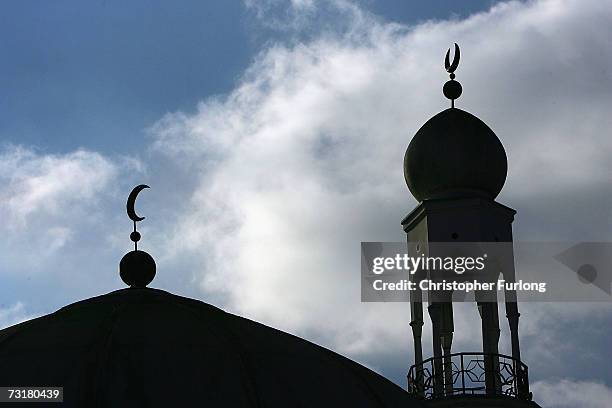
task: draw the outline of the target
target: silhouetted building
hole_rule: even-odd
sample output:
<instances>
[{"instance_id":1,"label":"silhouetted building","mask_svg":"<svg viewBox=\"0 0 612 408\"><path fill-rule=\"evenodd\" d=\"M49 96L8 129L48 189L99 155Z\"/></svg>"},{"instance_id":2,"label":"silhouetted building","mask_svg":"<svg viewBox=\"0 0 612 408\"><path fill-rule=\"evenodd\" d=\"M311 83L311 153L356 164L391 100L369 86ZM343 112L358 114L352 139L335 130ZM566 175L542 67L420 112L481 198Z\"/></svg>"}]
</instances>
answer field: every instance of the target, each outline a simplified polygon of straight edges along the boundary
<instances>
[{"instance_id":1,"label":"silhouetted building","mask_svg":"<svg viewBox=\"0 0 612 408\"><path fill-rule=\"evenodd\" d=\"M462 91L461 85L456 81L454 72L459 62L459 48L455 44L455 57L451 65L447 51L446 67L451 79L443 86L444 95L451 100L451 107L435 115L418 130L407 148L404 163L405 180L412 194L421 203L401 222L408 239L408 251L411 256L444 256L449 247L446 243L452 243L454 250L461 247L470 248L469 243L497 243L506 253L505 261L494 270L492 278L502 275L507 282L515 282L515 275L512 248L512 223L516 211L495 201L505 182L507 171L507 159L503 145L492 130L478 118L454 106ZM411 326L413 330L415 363L409 370L408 381L409 392L425 400L430 407L536 407L529 389L527 366L521 361L518 329L519 315L515 291L505 290L505 308L510 330L511 356L499 355L498 346L500 334L497 299L490 294L477 293L475 298L482 323L482 353L452 353L453 330L453 293L441 291L428 293L427 310L432 322L433 357L424 360L421 343L423 320L423 291L411 292ZM419 271L414 280L432 278L432 272Z\"/></svg>"},{"instance_id":2,"label":"silhouetted building","mask_svg":"<svg viewBox=\"0 0 612 408\"><path fill-rule=\"evenodd\" d=\"M206 303L146 287L154 278L157 269L152 257L136 247L141 235L136 231L136 222L142 220L134 211L134 202L139 191L148 186L135 187L128 200L128 214L134 222L134 230L130 236L136 249L123 256L120 265L120 276L130 287L69 305L51 314L16 325L0 331L0 386L61 386L66 407L235 407L423 407L422 403L402 389L376 373L340 355L302 339L241 317L227 313Z\"/></svg>"},{"instance_id":3,"label":"silhouetted building","mask_svg":"<svg viewBox=\"0 0 612 408\"><path fill-rule=\"evenodd\" d=\"M376 373L338 354L297 337L232 314L200 301L174 295L158 289L134 287L120 290L72 304L53 313L0 331L0 385L5 386L63 386L66 407L257 407L422 407L421 403L397 386Z\"/></svg>"},{"instance_id":4,"label":"silhouetted building","mask_svg":"<svg viewBox=\"0 0 612 408\"><path fill-rule=\"evenodd\" d=\"M129 287L69 305L51 314L0 330L0 386L62 386L65 407L179 407L202 406L231 407L482 407L538 407L530 399L527 368L521 361L518 332L518 309L512 293L506 293L506 312L510 326L512 357L498 354L499 324L497 302L477 302L482 321L483 353L452 353L453 310L451 301L430 301L428 306L433 328L433 357L424 361L421 346L423 307L418 293L411 299L412 325L414 337L415 365L410 369L408 392L368 369L329 350L294 336L226 312L203 302L147 287L157 273L153 257L137 248L140 237L135 224L142 220L133 209L137 194L148 186L140 185L128 197L127 211L135 226L130 236L135 248L120 261L120 276ZM454 107L462 88L454 77L459 51L456 47L456 57L452 64L446 63L452 79L444 85L444 94L452 100L452 107L433 117L418 131L407 150L404 165L405 177L410 190L420 203L402 222L410 244L421 243L419 248L409 247L411 253L431 250L430 243L449 241L513 242L511 225L515 211L494 201L505 181L507 166L504 148L492 130L475 116ZM480 374L472 385L460 379Z\"/></svg>"}]
</instances>

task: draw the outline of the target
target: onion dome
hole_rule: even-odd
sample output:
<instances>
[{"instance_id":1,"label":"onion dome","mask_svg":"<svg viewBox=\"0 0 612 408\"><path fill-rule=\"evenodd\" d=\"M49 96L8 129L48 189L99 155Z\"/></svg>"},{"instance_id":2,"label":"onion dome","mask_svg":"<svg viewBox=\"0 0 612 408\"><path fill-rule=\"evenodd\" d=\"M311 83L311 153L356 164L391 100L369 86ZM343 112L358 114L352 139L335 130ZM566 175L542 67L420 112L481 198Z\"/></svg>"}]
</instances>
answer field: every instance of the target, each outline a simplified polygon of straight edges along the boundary
<instances>
[{"instance_id":1,"label":"onion dome","mask_svg":"<svg viewBox=\"0 0 612 408\"><path fill-rule=\"evenodd\" d=\"M456 81L454 71L459 63L459 48L455 43L455 57L452 64L449 63L449 51L446 56L446 66L451 78L444 86L444 93L451 101L451 108L444 110L427 121L415 134L406 151L404 161L404 174L407 185L414 197L419 201L438 199L466 197L482 197L493 199L498 195L504 185L507 174L507 157L504 147L496 135L485 123L475 116L454 106L454 100L460 96L462 91L461 85Z\"/></svg>"},{"instance_id":2,"label":"onion dome","mask_svg":"<svg viewBox=\"0 0 612 408\"><path fill-rule=\"evenodd\" d=\"M414 197L420 201L429 199L480 196L493 199L498 195L504 185L507 173L507 159L504 147L493 131L483 122L472 114L457 108L449 108L431 118L415 134L406 151L404 161L404 174L407 185Z\"/></svg>"}]
</instances>

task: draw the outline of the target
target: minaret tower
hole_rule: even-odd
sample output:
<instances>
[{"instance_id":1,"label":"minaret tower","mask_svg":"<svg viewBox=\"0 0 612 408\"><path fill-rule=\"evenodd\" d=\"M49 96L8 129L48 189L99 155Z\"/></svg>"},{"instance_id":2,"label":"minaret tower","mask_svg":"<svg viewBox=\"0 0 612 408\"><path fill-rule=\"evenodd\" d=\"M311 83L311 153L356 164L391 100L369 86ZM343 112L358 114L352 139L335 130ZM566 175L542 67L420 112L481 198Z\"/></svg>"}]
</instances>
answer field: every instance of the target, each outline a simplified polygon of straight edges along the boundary
<instances>
[{"instance_id":1,"label":"minaret tower","mask_svg":"<svg viewBox=\"0 0 612 408\"><path fill-rule=\"evenodd\" d=\"M504 147L494 132L476 116L455 107L455 101L462 94L462 86L454 78L459 62L459 47L455 44L453 62L449 62L450 48L446 54L445 67L451 78L444 84L443 93L451 102L451 107L430 118L417 132L407 148L404 161L404 174L408 188L420 204L401 222L408 239L408 251L411 256L440 256L438 243L499 243L511 249L496 273L508 282L514 281L514 264L512 252L512 225L516 211L495 201L505 182L507 173L507 159ZM413 331L415 363L410 369L408 376L408 391L426 400L431 406L448 407L476 406L483 407L538 407L531 400L526 366L521 362L518 328L519 316L515 292L509 291L504 292L505 310L510 330L512 356L499 354L498 345L500 335L497 299L476 294L477 308L481 319L482 353L454 353L452 349L454 327L452 297L442 293L428 293L427 310L432 323L433 357L424 360L422 351L423 293L415 290L411 295L411 326ZM427 278L428 272L421 271L414 278Z\"/></svg>"}]
</instances>

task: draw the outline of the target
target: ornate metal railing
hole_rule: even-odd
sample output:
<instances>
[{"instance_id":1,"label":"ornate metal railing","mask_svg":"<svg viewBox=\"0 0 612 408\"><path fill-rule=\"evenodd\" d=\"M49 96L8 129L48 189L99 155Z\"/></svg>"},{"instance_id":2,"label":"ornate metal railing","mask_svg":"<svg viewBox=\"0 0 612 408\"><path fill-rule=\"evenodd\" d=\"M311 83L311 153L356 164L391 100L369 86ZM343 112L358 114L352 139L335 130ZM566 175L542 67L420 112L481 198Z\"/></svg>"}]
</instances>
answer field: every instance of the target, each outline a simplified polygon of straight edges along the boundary
<instances>
[{"instance_id":1,"label":"ornate metal railing","mask_svg":"<svg viewBox=\"0 0 612 408\"><path fill-rule=\"evenodd\" d=\"M421 398L430 399L462 395L479 395L502 396L531 400L528 378L528 367L520 361L509 356L498 354L472 353L455 353L444 356L431 358L411 367L408 376L408 392Z\"/></svg>"}]
</instances>

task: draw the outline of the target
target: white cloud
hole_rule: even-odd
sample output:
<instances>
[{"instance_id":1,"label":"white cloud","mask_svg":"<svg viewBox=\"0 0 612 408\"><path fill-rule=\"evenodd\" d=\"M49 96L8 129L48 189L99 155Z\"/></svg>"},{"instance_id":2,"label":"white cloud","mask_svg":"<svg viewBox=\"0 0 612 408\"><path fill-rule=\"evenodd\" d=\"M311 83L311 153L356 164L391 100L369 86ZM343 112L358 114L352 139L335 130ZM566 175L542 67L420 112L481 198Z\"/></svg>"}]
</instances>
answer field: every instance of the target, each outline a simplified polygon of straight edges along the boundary
<instances>
[{"instance_id":1,"label":"white cloud","mask_svg":"<svg viewBox=\"0 0 612 408\"><path fill-rule=\"evenodd\" d=\"M18 227L24 227L29 219L43 215L55 217L67 212L74 216L74 204L86 200L92 200L97 193L106 188L109 182L117 176L115 165L98 153L80 150L64 155L41 154L23 147L9 147L0 153L0 177L1 183L0 197L4 197L0 204L7 219L18 223Z\"/></svg>"},{"instance_id":2,"label":"white cloud","mask_svg":"<svg viewBox=\"0 0 612 408\"><path fill-rule=\"evenodd\" d=\"M548 408L608 408L612 399L612 389L605 384L599 382L589 381L577 381L569 379L562 379L557 381L539 381L533 384L531 388L535 395L539 398L538 403L542 406Z\"/></svg>"},{"instance_id":3,"label":"white cloud","mask_svg":"<svg viewBox=\"0 0 612 408\"><path fill-rule=\"evenodd\" d=\"M111 159L95 152L80 149L69 153L57 154L44 153L24 146L6 146L0 150L0 217L3 221L0 225L0 232L4 237L0 243L0 272L5 279L16 279L20 277L42 276L46 279L55 279L58 290L64 282L78 282L87 276L75 274L74 270L82 269L82 264L75 262L105 243L105 239L112 229L109 225L111 218L106 214L109 198L117 194L120 174L141 169L136 158L120 158Z\"/></svg>"},{"instance_id":4,"label":"white cloud","mask_svg":"<svg viewBox=\"0 0 612 408\"><path fill-rule=\"evenodd\" d=\"M441 64L445 49L455 41L462 46L462 59L457 75L465 91L457 105L478 115L498 133L510 156L510 173L501 201L510 205L520 205L518 219L547 232L549 219L566 206L560 196L570 200L578 189L610 193L612 141L604 130L610 127L611 102L609 89L612 49L605 44L612 35L612 8L600 1L554 0L537 2L509 2L463 20L429 22L413 27L387 24L346 2L324 2L352 6L338 26L347 27L343 32L272 45L260 55L234 91L222 98L203 100L195 114L176 113L165 117L153 129L156 149L202 176L184 212L194 214L176 228L175 252L205 260L197 278L205 291L226 293L229 309L321 341L341 351L355 354L405 348L408 334L408 305L368 305L359 303L358 248L361 240L402 240L399 221L416 204L405 187L401 168L404 151L416 129L432 115L448 106L440 90L447 77ZM574 234L572 222L589 224L595 234L608 234L609 226L590 218L585 207L581 220L568 220L562 233ZM554 195L556 211L537 211ZM518 229L517 239L531 239Z\"/></svg>"}]
</instances>

